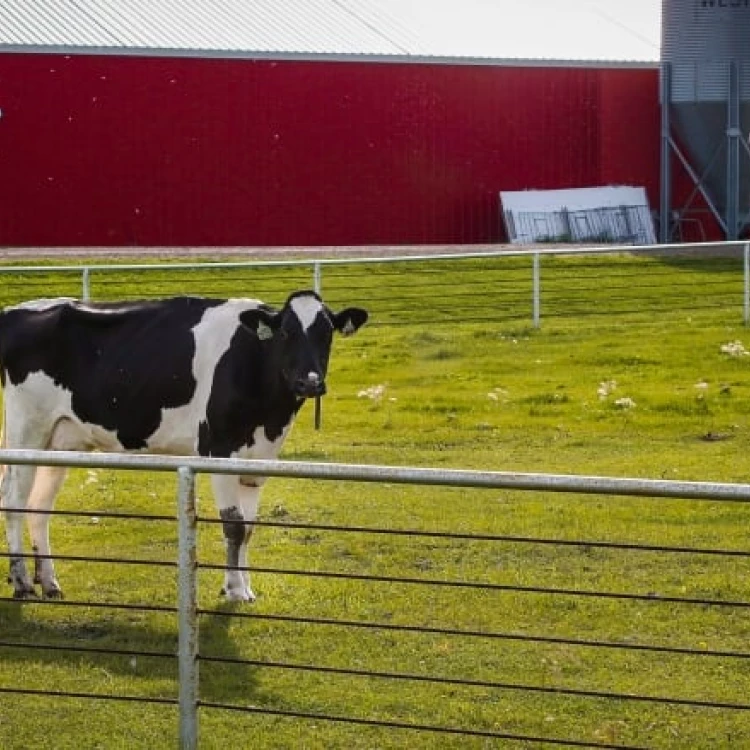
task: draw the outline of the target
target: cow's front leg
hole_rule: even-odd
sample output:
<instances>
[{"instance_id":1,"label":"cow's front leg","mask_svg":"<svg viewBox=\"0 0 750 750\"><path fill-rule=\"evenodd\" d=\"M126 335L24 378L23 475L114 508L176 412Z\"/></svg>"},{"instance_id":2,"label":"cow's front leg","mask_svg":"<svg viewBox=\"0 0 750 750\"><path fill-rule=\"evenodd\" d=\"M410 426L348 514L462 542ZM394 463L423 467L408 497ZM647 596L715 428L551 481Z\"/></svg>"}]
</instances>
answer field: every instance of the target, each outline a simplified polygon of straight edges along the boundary
<instances>
[{"instance_id":1,"label":"cow's front leg","mask_svg":"<svg viewBox=\"0 0 750 750\"><path fill-rule=\"evenodd\" d=\"M62 598L62 591L56 578L49 539L49 527L50 519L49 512L53 507L56 496L66 476L66 469L62 467L38 467L27 507L38 512L28 514L27 520L34 553L35 569L34 582L41 584L43 596L47 598Z\"/></svg>"},{"instance_id":2,"label":"cow's front leg","mask_svg":"<svg viewBox=\"0 0 750 750\"><path fill-rule=\"evenodd\" d=\"M6 532L9 555L9 574L8 581L13 587L13 597L19 599L36 598L36 591L29 575L24 553L24 512L28 497L34 482L36 467L32 466L13 465L5 467L0 488L0 494L6 519Z\"/></svg>"},{"instance_id":3,"label":"cow's front leg","mask_svg":"<svg viewBox=\"0 0 750 750\"><path fill-rule=\"evenodd\" d=\"M219 513L222 520L226 547L226 570L222 592L230 601L255 601L255 596L250 585L250 575L246 569L248 564L247 555L254 522L257 515L260 493L260 481L253 477L240 477L228 475L212 475L212 482Z\"/></svg>"}]
</instances>

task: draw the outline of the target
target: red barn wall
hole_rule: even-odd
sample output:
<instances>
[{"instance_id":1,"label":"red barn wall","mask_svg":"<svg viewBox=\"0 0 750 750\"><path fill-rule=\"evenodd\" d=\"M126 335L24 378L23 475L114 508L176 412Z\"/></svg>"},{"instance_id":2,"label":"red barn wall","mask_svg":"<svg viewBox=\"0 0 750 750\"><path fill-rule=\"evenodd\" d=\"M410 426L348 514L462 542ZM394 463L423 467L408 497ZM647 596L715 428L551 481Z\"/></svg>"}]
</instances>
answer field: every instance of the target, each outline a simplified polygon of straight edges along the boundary
<instances>
[{"instance_id":1,"label":"red barn wall","mask_svg":"<svg viewBox=\"0 0 750 750\"><path fill-rule=\"evenodd\" d=\"M503 239L498 207L499 190L622 184L646 185L653 206L658 200L659 158L658 70L637 68L529 67L317 61L273 61L30 54L3 54L0 63L0 245L114 246L183 245L332 245L493 242Z\"/></svg>"}]
</instances>

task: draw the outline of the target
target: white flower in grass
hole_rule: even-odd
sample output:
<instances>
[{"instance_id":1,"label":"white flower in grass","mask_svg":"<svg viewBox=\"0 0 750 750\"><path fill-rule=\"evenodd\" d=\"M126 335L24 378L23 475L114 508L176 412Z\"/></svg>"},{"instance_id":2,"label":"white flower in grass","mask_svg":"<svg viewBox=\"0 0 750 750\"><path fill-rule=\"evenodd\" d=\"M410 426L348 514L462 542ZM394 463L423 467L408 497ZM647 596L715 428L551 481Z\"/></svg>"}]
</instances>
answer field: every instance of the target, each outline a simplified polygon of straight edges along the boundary
<instances>
[{"instance_id":1,"label":"white flower in grass","mask_svg":"<svg viewBox=\"0 0 750 750\"><path fill-rule=\"evenodd\" d=\"M721 345L720 350L723 353L731 357L742 357L750 355L750 353L738 339Z\"/></svg>"},{"instance_id":2,"label":"white flower in grass","mask_svg":"<svg viewBox=\"0 0 750 750\"><path fill-rule=\"evenodd\" d=\"M612 392L616 391L617 385L616 380L608 380L600 383L597 390L597 394L600 400L606 400Z\"/></svg>"},{"instance_id":3,"label":"white flower in grass","mask_svg":"<svg viewBox=\"0 0 750 750\"><path fill-rule=\"evenodd\" d=\"M487 394L487 398L495 402L507 402L508 392L505 388L497 387L491 391Z\"/></svg>"},{"instance_id":4,"label":"white flower in grass","mask_svg":"<svg viewBox=\"0 0 750 750\"><path fill-rule=\"evenodd\" d=\"M627 397L623 397L618 399L614 402L615 406L621 409L628 410L636 407L636 402L631 398Z\"/></svg>"},{"instance_id":5,"label":"white flower in grass","mask_svg":"<svg viewBox=\"0 0 750 750\"><path fill-rule=\"evenodd\" d=\"M381 384L377 385L371 386L358 392L358 398L368 398L374 401L379 401L383 398L386 388L386 384Z\"/></svg>"}]
</instances>

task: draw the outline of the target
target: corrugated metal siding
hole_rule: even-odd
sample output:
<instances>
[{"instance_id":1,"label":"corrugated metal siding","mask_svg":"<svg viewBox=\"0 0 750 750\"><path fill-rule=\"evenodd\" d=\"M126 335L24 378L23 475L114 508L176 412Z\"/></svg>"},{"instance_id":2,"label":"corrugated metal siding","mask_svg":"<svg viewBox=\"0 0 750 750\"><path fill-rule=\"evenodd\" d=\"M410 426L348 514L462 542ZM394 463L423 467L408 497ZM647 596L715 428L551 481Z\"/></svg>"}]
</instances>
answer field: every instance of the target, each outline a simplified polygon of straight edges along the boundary
<instances>
[{"instance_id":1,"label":"corrugated metal siding","mask_svg":"<svg viewBox=\"0 0 750 750\"><path fill-rule=\"evenodd\" d=\"M657 195L659 126L656 70L620 70L233 60L0 54L0 171L0 245L351 245L375 243L474 243L501 239L497 195L500 190L570 187L623 182L646 185L654 201Z\"/></svg>"},{"instance_id":2,"label":"corrugated metal siding","mask_svg":"<svg viewBox=\"0 0 750 750\"><path fill-rule=\"evenodd\" d=\"M32 2L25 0L4 0L0 5L0 38L4 44L14 44L59 45L74 44L82 46L109 46L118 44L118 40L96 21L82 6L72 0L36 0Z\"/></svg>"},{"instance_id":3,"label":"corrugated metal siding","mask_svg":"<svg viewBox=\"0 0 750 750\"><path fill-rule=\"evenodd\" d=\"M216 0L4 0L0 5L0 49L23 51L25 46L37 50L72 51L88 50L150 54L308 54L464 58L578 60L656 60L658 56L658 15L632 1L620 10L545 2L534 6L511 0L454 0L445 4L428 0ZM646 32L638 32L645 21Z\"/></svg>"},{"instance_id":4,"label":"corrugated metal siding","mask_svg":"<svg viewBox=\"0 0 750 750\"><path fill-rule=\"evenodd\" d=\"M750 100L750 4L739 0L728 3L717 0L663 0L662 59L672 65L672 102L726 101L729 89L728 63L735 60L740 68L740 94L743 99Z\"/></svg>"},{"instance_id":5,"label":"corrugated metal siding","mask_svg":"<svg viewBox=\"0 0 750 750\"><path fill-rule=\"evenodd\" d=\"M598 83L600 136L598 158L601 184L642 185L646 187L653 208L658 208L659 184L658 166L660 161L660 112L658 100L659 76L648 70L608 70L600 77Z\"/></svg>"},{"instance_id":6,"label":"corrugated metal siding","mask_svg":"<svg viewBox=\"0 0 750 750\"><path fill-rule=\"evenodd\" d=\"M182 0L43 0L4 0L0 5L0 42L7 44L55 45L60 46L203 50L289 51L390 54L408 53L415 45L415 39L386 13L327 0L252 0L217 0L213 2L193 2Z\"/></svg>"}]
</instances>

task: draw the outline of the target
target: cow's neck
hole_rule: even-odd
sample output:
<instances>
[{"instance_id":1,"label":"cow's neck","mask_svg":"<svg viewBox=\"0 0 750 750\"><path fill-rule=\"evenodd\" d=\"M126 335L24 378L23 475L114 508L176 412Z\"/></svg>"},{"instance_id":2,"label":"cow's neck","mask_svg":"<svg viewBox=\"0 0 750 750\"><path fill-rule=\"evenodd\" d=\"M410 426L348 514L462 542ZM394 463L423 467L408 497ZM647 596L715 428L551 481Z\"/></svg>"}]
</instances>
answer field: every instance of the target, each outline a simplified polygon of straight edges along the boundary
<instances>
[{"instance_id":1,"label":"cow's neck","mask_svg":"<svg viewBox=\"0 0 750 750\"><path fill-rule=\"evenodd\" d=\"M280 372L280 368L273 363L273 358L268 359L269 364L264 369L262 380L263 385L262 390L256 403L259 411L258 415L265 429L266 434L269 440L275 440L293 421L297 413L305 403L305 399L299 397L292 392Z\"/></svg>"}]
</instances>

